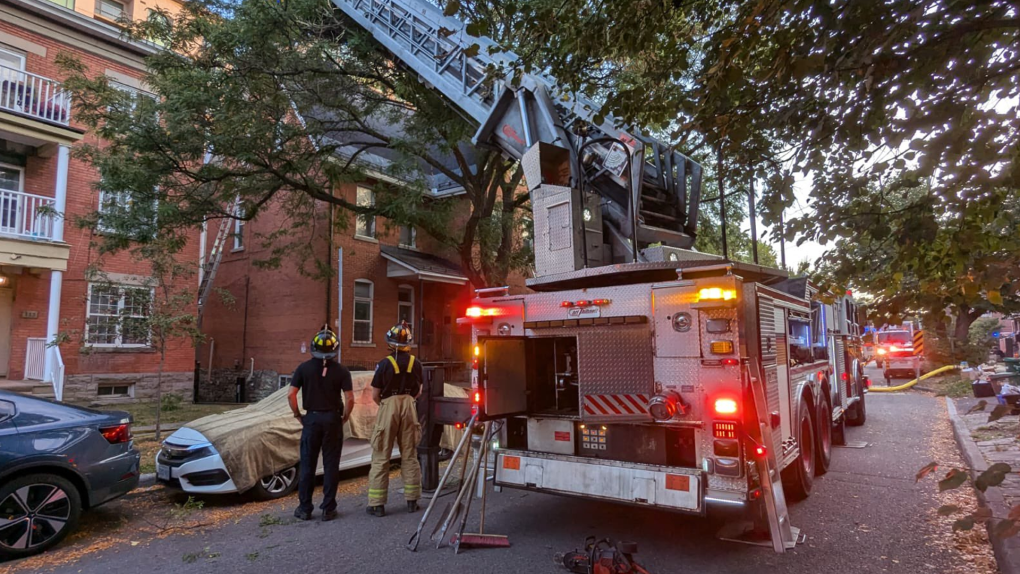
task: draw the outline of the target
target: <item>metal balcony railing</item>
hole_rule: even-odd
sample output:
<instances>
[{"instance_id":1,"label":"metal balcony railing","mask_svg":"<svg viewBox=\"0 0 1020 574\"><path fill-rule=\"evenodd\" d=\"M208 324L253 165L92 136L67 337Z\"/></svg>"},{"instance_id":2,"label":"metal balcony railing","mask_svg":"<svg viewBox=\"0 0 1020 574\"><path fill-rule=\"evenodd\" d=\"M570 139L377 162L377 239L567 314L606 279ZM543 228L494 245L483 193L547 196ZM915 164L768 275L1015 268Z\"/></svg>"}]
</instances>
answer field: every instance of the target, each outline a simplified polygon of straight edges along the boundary
<instances>
[{"instance_id":1,"label":"metal balcony railing","mask_svg":"<svg viewBox=\"0 0 1020 574\"><path fill-rule=\"evenodd\" d=\"M70 95L63 90L59 82L37 75L0 65L0 110L22 114L45 121L68 126L70 119Z\"/></svg>"},{"instance_id":2,"label":"metal balcony railing","mask_svg":"<svg viewBox=\"0 0 1020 574\"><path fill-rule=\"evenodd\" d=\"M54 209L55 205L55 199L21 192L0 189L0 235L15 236L31 239L52 240L54 232L54 220L57 215Z\"/></svg>"}]
</instances>

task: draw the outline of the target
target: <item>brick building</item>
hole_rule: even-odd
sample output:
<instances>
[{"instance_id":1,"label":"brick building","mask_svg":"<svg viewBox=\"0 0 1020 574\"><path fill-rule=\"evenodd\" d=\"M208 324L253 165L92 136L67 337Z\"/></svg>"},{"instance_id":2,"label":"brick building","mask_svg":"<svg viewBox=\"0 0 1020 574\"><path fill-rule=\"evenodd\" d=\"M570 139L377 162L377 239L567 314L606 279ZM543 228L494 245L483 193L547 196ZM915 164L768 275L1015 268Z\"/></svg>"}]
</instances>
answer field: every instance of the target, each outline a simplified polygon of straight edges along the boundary
<instances>
[{"instance_id":1,"label":"brick building","mask_svg":"<svg viewBox=\"0 0 1020 574\"><path fill-rule=\"evenodd\" d=\"M118 18L138 19L150 17L157 6L174 14L180 6L171 0L0 0L0 377L8 389L45 391L54 379L61 380L64 400L122 400L152 396L159 357L146 335L122 329L123 317L143 317L147 312L146 271L126 253L100 259L92 244L97 231L78 229L73 220L119 201L117 197L102 198L93 186L99 175L87 164L71 155L73 145L96 140L77 123L67 97L61 91L57 54L68 53L80 59L94 75L106 75L114 85L137 96L143 95L144 58L158 48L153 43L124 41L116 22ZM193 384L194 348L186 341L173 342L167 358L164 390L190 398ZM85 271L98 261L105 278L102 284L90 280ZM46 345L61 333L72 334L71 339L54 348ZM184 257L198 260L198 242Z\"/></svg>"},{"instance_id":2,"label":"brick building","mask_svg":"<svg viewBox=\"0 0 1020 574\"><path fill-rule=\"evenodd\" d=\"M215 276L214 287L230 293L230 297L211 295L204 310L203 331L207 338L198 356L202 368L199 398L203 401L257 400L287 383L296 365L311 357L308 346L312 336L325 323L338 333L341 343L341 362L355 369L371 369L387 352L384 333L401 319L413 325L416 340L412 352L427 364L447 366L452 377L463 376L469 341L467 330L457 328L456 317L463 316L473 289L456 263L457 257L413 229L390 226L382 217L364 218L336 209L333 216L350 218L343 231L329 231L338 227L329 221L329 208L322 206L322 218L306 236L317 260L331 262L332 276L329 280L301 275L298 261L285 259L279 269L264 269L253 264L269 255L259 238L277 231L288 222L280 212L270 207L249 223L226 222L233 227ZM351 184L339 191L349 202L362 204L373 201L369 188ZM214 236L219 224L210 226L207 234Z\"/></svg>"}]
</instances>

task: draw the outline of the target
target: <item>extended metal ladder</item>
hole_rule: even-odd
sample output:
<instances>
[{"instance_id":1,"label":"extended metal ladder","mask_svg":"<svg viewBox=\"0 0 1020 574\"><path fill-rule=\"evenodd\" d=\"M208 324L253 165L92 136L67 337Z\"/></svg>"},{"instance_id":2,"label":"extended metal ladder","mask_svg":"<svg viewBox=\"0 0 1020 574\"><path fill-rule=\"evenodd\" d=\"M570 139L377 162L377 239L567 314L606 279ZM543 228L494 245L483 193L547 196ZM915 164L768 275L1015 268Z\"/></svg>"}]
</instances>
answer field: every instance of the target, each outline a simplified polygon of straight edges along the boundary
<instances>
[{"instance_id":1,"label":"extended metal ladder","mask_svg":"<svg viewBox=\"0 0 1020 574\"><path fill-rule=\"evenodd\" d=\"M699 208L702 171L701 165L634 126L625 126L610 115L600 115L600 105L577 94L561 89L557 80L548 74L522 74L513 82L500 76L498 72L512 67L519 58L486 37L469 35L464 22L445 16L439 8L424 0L332 0L333 4L363 28L427 85L437 90L480 125L474 142L496 146L508 157L519 160L538 142L564 148L569 154L573 188L581 187L582 172L586 187L601 196L606 218L622 237L634 237L643 245L656 243L685 249L693 245ZM577 157L581 144L601 158L601 167L584 167ZM572 130L578 121L588 129L583 138ZM628 154L632 161L629 174L626 169Z\"/></svg>"},{"instance_id":2,"label":"extended metal ladder","mask_svg":"<svg viewBox=\"0 0 1020 574\"><path fill-rule=\"evenodd\" d=\"M197 324L201 326L204 308L213 285L217 270L222 258L225 243L231 234L231 221L228 217L220 220L218 229L208 260L203 269L203 274L198 293L198 311ZM237 207L235 203L228 213L232 216L236 214Z\"/></svg>"}]
</instances>

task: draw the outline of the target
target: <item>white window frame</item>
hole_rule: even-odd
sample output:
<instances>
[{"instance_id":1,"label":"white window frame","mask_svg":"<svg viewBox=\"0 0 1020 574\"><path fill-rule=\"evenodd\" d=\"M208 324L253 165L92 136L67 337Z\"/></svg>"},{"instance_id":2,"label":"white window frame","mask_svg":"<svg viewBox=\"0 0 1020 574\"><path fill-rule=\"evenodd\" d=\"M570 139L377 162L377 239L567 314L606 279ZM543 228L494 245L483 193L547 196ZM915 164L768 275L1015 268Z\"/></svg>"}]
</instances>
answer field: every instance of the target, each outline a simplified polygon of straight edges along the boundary
<instances>
[{"instance_id":1,"label":"white window frame","mask_svg":"<svg viewBox=\"0 0 1020 574\"><path fill-rule=\"evenodd\" d=\"M101 384L97 386L97 397L105 399L106 398L135 398L135 391L136 383L112 383L110 384ZM115 393L107 394L101 394L99 389L106 388L115 388L117 387L127 387L127 394L121 394Z\"/></svg>"},{"instance_id":2,"label":"white window frame","mask_svg":"<svg viewBox=\"0 0 1020 574\"><path fill-rule=\"evenodd\" d=\"M416 249L416 227L412 225L406 225L401 227L401 233L398 244L400 248L401 247L412 249ZM409 233L410 239L409 243L403 241L403 233L406 229Z\"/></svg>"},{"instance_id":3,"label":"white window frame","mask_svg":"<svg viewBox=\"0 0 1020 574\"><path fill-rule=\"evenodd\" d=\"M415 292L413 287L409 285L402 285L398 287L397 312L397 322L401 321L401 315L400 311L402 307L409 307L410 311L408 315L410 319L409 325L414 325L415 315ZM405 302L400 300L400 294L406 292L410 292L410 302Z\"/></svg>"},{"instance_id":4,"label":"white window frame","mask_svg":"<svg viewBox=\"0 0 1020 574\"><path fill-rule=\"evenodd\" d=\"M355 279L353 293L354 297L354 304L352 318L352 344L372 344L373 340L374 314L374 282L366 279ZM367 323L368 325L368 340L358 340L356 326L360 323ZM357 319L357 307L359 303L367 304L369 311L367 320L361 320ZM357 283L362 283L368 285L370 289L369 297L359 297L357 294Z\"/></svg>"},{"instance_id":5,"label":"white window frame","mask_svg":"<svg viewBox=\"0 0 1020 574\"><path fill-rule=\"evenodd\" d=\"M292 375L278 375L278 390L291 385L292 380Z\"/></svg>"},{"instance_id":6,"label":"white window frame","mask_svg":"<svg viewBox=\"0 0 1020 574\"><path fill-rule=\"evenodd\" d=\"M9 169L17 171L19 175L18 189L13 190L3 189L3 191L9 191L13 192L24 193L25 187L25 168L20 166L9 164L4 163L0 163L0 168Z\"/></svg>"},{"instance_id":7,"label":"white window frame","mask_svg":"<svg viewBox=\"0 0 1020 574\"><path fill-rule=\"evenodd\" d=\"M246 221L238 218L233 220L233 247L232 251L243 251L245 247L244 242L244 232Z\"/></svg>"},{"instance_id":8,"label":"white window frame","mask_svg":"<svg viewBox=\"0 0 1020 574\"><path fill-rule=\"evenodd\" d=\"M22 72L26 71L26 61L27 57L25 53L4 46L0 46L0 52L14 57L19 60L19 63L15 70Z\"/></svg>"},{"instance_id":9,"label":"white window frame","mask_svg":"<svg viewBox=\"0 0 1020 574\"><path fill-rule=\"evenodd\" d=\"M155 289L151 287L123 284L88 283L88 287L85 314L85 346L97 348L151 348L151 331L144 343L123 343L123 335L121 331L121 321L126 317L147 319L149 316L134 315L126 316L122 314L125 302L123 290L128 289L147 289L150 293L150 305L155 296ZM121 290L117 303L116 315L99 314L94 316L107 317L116 317L118 320L117 335L114 343L95 343L90 340L91 336L89 332L89 320L93 315L91 311L91 305L94 287L113 287Z\"/></svg>"},{"instance_id":10,"label":"white window frame","mask_svg":"<svg viewBox=\"0 0 1020 574\"><path fill-rule=\"evenodd\" d=\"M362 215L358 214L355 229L355 236L361 238L372 239L376 239L376 220L375 216ZM356 205L364 207L374 207L376 202L375 193L372 189L359 186L356 191ZM370 196L368 203L363 203L359 197L362 191L367 192Z\"/></svg>"},{"instance_id":11,"label":"white window frame","mask_svg":"<svg viewBox=\"0 0 1020 574\"><path fill-rule=\"evenodd\" d=\"M130 95L130 105L132 114L136 110L139 97L146 97L156 102L156 94L136 88L114 80L110 80L109 83L110 87Z\"/></svg>"},{"instance_id":12,"label":"white window frame","mask_svg":"<svg viewBox=\"0 0 1020 574\"><path fill-rule=\"evenodd\" d=\"M114 21L118 20L122 17L126 17L128 14L128 7L127 2L116 0L96 0L95 13L98 16L105 19ZM121 5L120 13L116 17L106 14L102 9L105 2Z\"/></svg>"}]
</instances>

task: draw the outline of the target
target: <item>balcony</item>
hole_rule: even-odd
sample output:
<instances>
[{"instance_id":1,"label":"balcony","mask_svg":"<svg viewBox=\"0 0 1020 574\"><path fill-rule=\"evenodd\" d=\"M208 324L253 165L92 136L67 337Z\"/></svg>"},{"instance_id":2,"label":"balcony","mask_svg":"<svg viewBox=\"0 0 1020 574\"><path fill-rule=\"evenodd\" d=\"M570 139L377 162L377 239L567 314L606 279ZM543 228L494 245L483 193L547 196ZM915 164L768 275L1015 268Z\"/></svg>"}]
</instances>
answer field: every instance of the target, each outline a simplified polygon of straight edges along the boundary
<instances>
[{"instance_id":1,"label":"balcony","mask_svg":"<svg viewBox=\"0 0 1020 574\"><path fill-rule=\"evenodd\" d=\"M65 127L69 126L71 101L69 95L61 87L59 82L37 75L0 65L0 111L11 112Z\"/></svg>"},{"instance_id":2,"label":"balcony","mask_svg":"<svg viewBox=\"0 0 1020 574\"><path fill-rule=\"evenodd\" d=\"M51 241L54 237L55 199L21 192L0 189L0 235L15 236L23 239L44 240Z\"/></svg>"}]
</instances>

